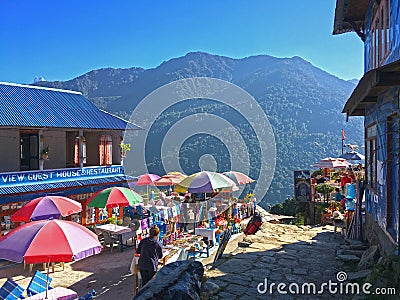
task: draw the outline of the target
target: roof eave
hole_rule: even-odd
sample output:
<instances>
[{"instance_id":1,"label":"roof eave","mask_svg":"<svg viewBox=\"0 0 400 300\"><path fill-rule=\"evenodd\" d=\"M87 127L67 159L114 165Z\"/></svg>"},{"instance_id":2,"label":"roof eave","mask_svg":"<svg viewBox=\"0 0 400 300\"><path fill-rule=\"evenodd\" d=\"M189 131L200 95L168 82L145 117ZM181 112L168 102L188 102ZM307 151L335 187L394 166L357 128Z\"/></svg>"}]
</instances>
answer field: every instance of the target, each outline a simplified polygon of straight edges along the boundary
<instances>
[{"instance_id":1,"label":"roof eave","mask_svg":"<svg viewBox=\"0 0 400 300\"><path fill-rule=\"evenodd\" d=\"M345 105L342 112L347 114L347 116L365 116L365 108L371 104L377 103L378 97L383 91L389 87L400 86L400 60L395 62L372 70L364 74Z\"/></svg>"},{"instance_id":2,"label":"roof eave","mask_svg":"<svg viewBox=\"0 0 400 300\"><path fill-rule=\"evenodd\" d=\"M126 123L126 127L123 129L121 130L145 130L139 126L135 124L125 120L120 117L110 113L104 110L100 109L103 113L110 115Z\"/></svg>"},{"instance_id":3,"label":"roof eave","mask_svg":"<svg viewBox=\"0 0 400 300\"><path fill-rule=\"evenodd\" d=\"M348 32L355 32L358 34L363 31L364 25L365 15L367 11L369 3L369 0L353 1L355 0L337 0L336 3L334 22L333 35L341 34Z\"/></svg>"}]
</instances>

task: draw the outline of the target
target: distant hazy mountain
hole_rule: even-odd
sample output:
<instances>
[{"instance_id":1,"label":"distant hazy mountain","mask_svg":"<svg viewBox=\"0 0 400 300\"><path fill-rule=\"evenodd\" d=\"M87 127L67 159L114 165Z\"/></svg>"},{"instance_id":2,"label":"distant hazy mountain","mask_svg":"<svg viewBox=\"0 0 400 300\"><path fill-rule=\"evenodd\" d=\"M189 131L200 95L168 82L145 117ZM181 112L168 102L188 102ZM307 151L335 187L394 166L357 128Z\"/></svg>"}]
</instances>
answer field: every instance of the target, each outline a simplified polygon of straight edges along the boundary
<instances>
[{"instance_id":1,"label":"distant hazy mountain","mask_svg":"<svg viewBox=\"0 0 400 300\"><path fill-rule=\"evenodd\" d=\"M277 58L266 55L253 56L241 59L236 59L199 52L194 52L181 57L172 59L152 69L133 68L125 69L106 68L92 71L81 76L65 82L38 82L37 85L80 91L99 107L128 119L133 108L148 94L163 85L182 78L195 77L211 77L226 80L239 86L251 94L265 111L274 130L277 149L277 165L273 182L266 198L263 199L264 204L280 202L293 195L293 169L309 169L311 164L324 157L340 155L341 139L341 129L346 128L346 141L361 145L363 134L362 120L358 118L350 118L349 123L345 124L345 117L341 112L345 102L355 87L355 82L340 79L314 66L300 57L286 58ZM220 155L221 168L226 167L223 145L219 145L212 137L206 137L199 140L188 141L182 146L181 153L197 158L200 154L210 152ZM169 117L166 122L160 123L154 134L159 134L161 140L165 132L162 126L166 128L177 121L176 110L180 108L182 113L200 109L185 106L166 113ZM223 115L221 107L209 105L205 111ZM191 158L184 169L188 172L199 170L197 165L190 165ZM158 162L159 158L154 157L153 172L160 171ZM198 149L201 153L194 153L193 148Z\"/></svg>"},{"instance_id":2,"label":"distant hazy mountain","mask_svg":"<svg viewBox=\"0 0 400 300\"><path fill-rule=\"evenodd\" d=\"M353 83L351 84L357 85L359 81L360 80L355 78L347 81L351 83Z\"/></svg>"}]
</instances>

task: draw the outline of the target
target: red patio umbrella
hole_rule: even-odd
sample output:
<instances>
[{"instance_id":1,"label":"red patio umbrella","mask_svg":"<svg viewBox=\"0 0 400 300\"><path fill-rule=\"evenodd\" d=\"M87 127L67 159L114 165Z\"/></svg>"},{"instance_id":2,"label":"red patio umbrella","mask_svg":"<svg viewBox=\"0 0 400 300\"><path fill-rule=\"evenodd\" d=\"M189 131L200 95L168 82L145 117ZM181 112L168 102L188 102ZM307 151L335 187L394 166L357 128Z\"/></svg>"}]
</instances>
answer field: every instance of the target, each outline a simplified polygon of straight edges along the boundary
<instances>
[{"instance_id":1,"label":"red patio umbrella","mask_svg":"<svg viewBox=\"0 0 400 300\"><path fill-rule=\"evenodd\" d=\"M66 197L58 196L44 196L31 200L20 209L11 216L11 222L26 222L38 220L57 219L61 216L65 217L75 213L78 213L82 211L82 208L80 203Z\"/></svg>"}]
</instances>

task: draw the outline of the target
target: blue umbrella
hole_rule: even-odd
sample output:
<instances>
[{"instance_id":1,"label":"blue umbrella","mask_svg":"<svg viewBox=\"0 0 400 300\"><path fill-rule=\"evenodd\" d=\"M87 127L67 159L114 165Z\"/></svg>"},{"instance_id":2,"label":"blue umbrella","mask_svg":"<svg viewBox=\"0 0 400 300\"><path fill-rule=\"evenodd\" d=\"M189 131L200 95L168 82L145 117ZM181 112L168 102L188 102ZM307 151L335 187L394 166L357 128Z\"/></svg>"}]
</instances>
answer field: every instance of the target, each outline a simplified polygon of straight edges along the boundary
<instances>
[{"instance_id":1,"label":"blue umbrella","mask_svg":"<svg viewBox=\"0 0 400 300\"><path fill-rule=\"evenodd\" d=\"M364 160L365 158L365 156L355 151L351 151L351 152L344 153L344 154L339 157L342 158L343 158L347 160Z\"/></svg>"}]
</instances>

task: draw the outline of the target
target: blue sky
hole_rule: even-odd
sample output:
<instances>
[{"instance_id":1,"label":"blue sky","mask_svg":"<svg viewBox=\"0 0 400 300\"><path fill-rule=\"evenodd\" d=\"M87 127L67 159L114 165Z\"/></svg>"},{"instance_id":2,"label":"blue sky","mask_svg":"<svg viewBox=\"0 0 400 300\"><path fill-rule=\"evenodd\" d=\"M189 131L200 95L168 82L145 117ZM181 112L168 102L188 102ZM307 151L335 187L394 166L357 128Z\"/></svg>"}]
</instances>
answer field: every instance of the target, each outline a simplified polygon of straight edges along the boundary
<instances>
[{"instance_id":1,"label":"blue sky","mask_svg":"<svg viewBox=\"0 0 400 300\"><path fill-rule=\"evenodd\" d=\"M105 67L125 68L134 66L148 68L152 68L169 59L181 56L192 51L202 51L237 58L261 54L267 54L278 57L300 56L318 67L344 79L360 78L363 73L363 44L354 32L337 36L332 35L335 4L337 0L283 0L277 1L265 0L239 1L231 0L211 1L207 0L165 1L89 1L75 0L61 1L1 0L0 5L0 81L23 83L31 83L35 76L41 76L50 81L71 79L94 69Z\"/></svg>"}]
</instances>

